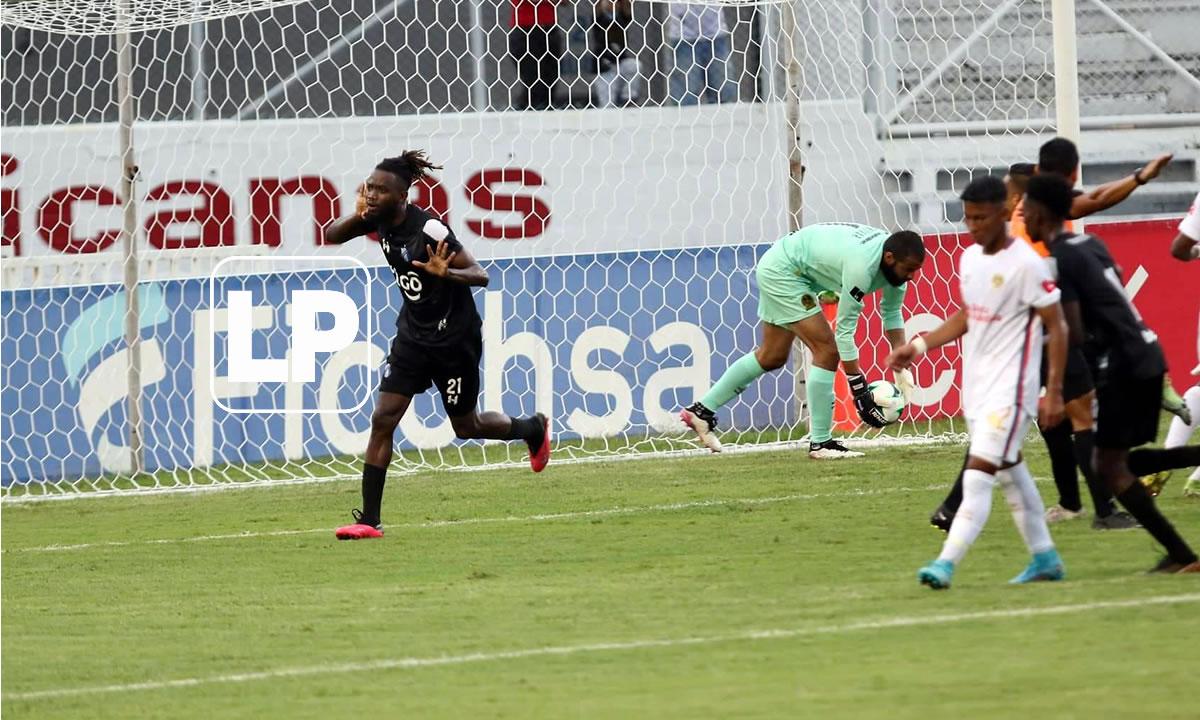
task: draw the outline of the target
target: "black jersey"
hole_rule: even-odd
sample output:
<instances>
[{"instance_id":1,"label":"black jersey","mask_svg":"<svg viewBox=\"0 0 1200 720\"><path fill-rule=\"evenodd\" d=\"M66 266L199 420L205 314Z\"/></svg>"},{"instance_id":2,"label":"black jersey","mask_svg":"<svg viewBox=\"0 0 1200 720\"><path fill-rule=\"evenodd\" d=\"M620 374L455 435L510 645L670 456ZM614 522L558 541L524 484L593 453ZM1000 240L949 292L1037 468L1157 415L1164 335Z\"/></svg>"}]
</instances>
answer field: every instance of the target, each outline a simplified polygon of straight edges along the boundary
<instances>
[{"instance_id":1,"label":"black jersey","mask_svg":"<svg viewBox=\"0 0 1200 720\"><path fill-rule=\"evenodd\" d=\"M404 299L403 305L397 319L397 338L427 346L442 347L455 344L480 332L481 320L472 297L471 289L466 285L438 277L414 266L412 260L428 261L430 247L435 248L442 238L452 253L462 251L462 245L447 227L425 210L409 205L402 224L389 228L379 228L380 243L388 263L395 276Z\"/></svg>"},{"instance_id":2,"label":"black jersey","mask_svg":"<svg viewBox=\"0 0 1200 720\"><path fill-rule=\"evenodd\" d=\"M1155 333L1147 327L1126 293L1117 267L1105 245L1094 236L1063 233L1051 245L1051 252L1055 262L1063 304L1074 302L1079 304L1085 331L1084 353L1099 372L1098 381L1125 378L1147 379L1166 372L1165 358Z\"/></svg>"}]
</instances>

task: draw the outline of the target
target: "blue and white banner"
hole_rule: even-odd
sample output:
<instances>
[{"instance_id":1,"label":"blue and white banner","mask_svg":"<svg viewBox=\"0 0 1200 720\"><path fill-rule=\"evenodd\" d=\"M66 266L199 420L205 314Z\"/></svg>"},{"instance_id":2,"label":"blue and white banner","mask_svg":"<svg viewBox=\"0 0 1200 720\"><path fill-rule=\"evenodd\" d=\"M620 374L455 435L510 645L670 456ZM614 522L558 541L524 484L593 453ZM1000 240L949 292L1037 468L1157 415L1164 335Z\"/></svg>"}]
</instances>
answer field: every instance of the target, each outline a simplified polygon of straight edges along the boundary
<instances>
[{"instance_id":1,"label":"blue and white banner","mask_svg":"<svg viewBox=\"0 0 1200 720\"><path fill-rule=\"evenodd\" d=\"M492 284L474 295L484 320L481 407L524 416L537 410L552 413L560 437L638 436L678 426L677 409L699 396L730 362L754 347L758 338L753 266L764 245L488 261ZM147 469L154 470L363 453L380 370L389 347L401 296L388 267L370 268L371 336L356 347L320 356L315 383L231 383L212 349L226 343L226 310L211 305L208 278L148 283L140 288L142 414ZM3 320L0 443L3 449L3 484L28 483L125 471L129 468L127 409L128 363L123 335L126 299L120 286L78 286L0 292ZM331 270L311 273L225 277L221 290L248 289L269 312L254 337L255 357L283 357L288 349L289 297L294 290L319 284L365 302L368 294L361 270ZM795 421L791 374L783 371L763 377L723 413L723 420L738 428L779 426ZM398 448L435 448L456 442L435 393L418 396L396 436ZM237 414L238 407L308 408L333 403L352 408L366 392L371 399L351 414Z\"/></svg>"}]
</instances>

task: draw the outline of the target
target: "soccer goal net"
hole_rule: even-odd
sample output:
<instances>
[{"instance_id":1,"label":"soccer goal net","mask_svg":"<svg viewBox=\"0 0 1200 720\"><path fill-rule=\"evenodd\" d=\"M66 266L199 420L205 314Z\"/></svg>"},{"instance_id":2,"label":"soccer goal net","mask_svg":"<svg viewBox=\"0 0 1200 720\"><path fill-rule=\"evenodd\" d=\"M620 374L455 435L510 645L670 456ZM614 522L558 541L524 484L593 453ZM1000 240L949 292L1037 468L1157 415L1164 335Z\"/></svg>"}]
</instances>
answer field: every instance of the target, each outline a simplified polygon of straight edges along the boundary
<instances>
[{"instance_id":1,"label":"soccer goal net","mask_svg":"<svg viewBox=\"0 0 1200 720\"><path fill-rule=\"evenodd\" d=\"M1047 3L1015 0L802 0L724 3L350 0L339 2L240 0L6 0L3 4L3 382L3 492L5 498L343 477L359 473L376 389L403 293L374 239L326 247L321 228L354 209L356 188L381 158L420 148L443 168L413 188L412 200L444 220L491 274L491 284L474 295L484 321L480 406L517 416L542 411L553 417L558 460L697 451L676 416L758 340L754 262L773 241L796 227L822 222L851 222L923 232L930 255L905 309L909 334L930 329L955 308L952 270L961 247L955 191L973 174L1027 158L1054 125L1051 20ZM314 378L248 379L230 370L232 328L248 327L255 356L295 359L300 292L335 291L359 305L361 338L337 353L316 353ZM800 441L806 434L803 352L751 387L720 413L725 442L734 448ZM498 466L523 461L525 445L457 441L435 393L417 396L398 431L392 470ZM922 438L953 432L959 408L956 351L951 347L916 368L918 388L901 424L867 433L844 403L836 416L838 432L858 438ZM858 336L868 377L881 378L886 347L875 302L869 302Z\"/></svg>"}]
</instances>

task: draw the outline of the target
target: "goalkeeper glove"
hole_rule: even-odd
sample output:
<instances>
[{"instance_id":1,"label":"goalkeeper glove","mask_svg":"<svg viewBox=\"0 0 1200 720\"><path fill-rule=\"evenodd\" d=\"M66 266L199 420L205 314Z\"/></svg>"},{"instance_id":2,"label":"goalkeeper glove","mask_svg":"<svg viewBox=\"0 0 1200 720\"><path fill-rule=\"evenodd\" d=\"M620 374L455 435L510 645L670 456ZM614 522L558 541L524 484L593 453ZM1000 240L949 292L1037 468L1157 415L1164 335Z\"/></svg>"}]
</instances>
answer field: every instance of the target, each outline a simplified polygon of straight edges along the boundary
<instances>
[{"instance_id":1,"label":"goalkeeper glove","mask_svg":"<svg viewBox=\"0 0 1200 720\"><path fill-rule=\"evenodd\" d=\"M876 428L884 428L887 423L882 411L870 394L864 374L848 375L848 381L860 419L869 426Z\"/></svg>"}]
</instances>

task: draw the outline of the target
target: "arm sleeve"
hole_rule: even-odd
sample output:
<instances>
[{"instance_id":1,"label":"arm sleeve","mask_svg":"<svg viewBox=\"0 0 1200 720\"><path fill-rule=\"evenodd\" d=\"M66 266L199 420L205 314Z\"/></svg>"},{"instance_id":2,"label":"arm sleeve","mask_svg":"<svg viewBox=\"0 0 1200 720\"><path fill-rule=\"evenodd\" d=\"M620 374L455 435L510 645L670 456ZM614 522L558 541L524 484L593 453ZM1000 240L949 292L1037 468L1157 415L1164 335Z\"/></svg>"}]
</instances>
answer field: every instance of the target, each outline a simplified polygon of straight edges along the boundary
<instances>
[{"instance_id":1,"label":"arm sleeve","mask_svg":"<svg viewBox=\"0 0 1200 720\"><path fill-rule=\"evenodd\" d=\"M1060 301L1061 293L1050 271L1048 264L1040 258L1032 258L1027 261L1022 275L1021 300L1036 308L1043 308Z\"/></svg>"},{"instance_id":2,"label":"arm sleeve","mask_svg":"<svg viewBox=\"0 0 1200 720\"><path fill-rule=\"evenodd\" d=\"M841 292L839 296L836 319L835 338L840 358L844 361L858 360L859 354L855 339L856 331L863 307L865 292L863 288L869 287L867 279L858 272L847 270L843 272Z\"/></svg>"},{"instance_id":3,"label":"arm sleeve","mask_svg":"<svg viewBox=\"0 0 1200 720\"><path fill-rule=\"evenodd\" d=\"M457 252L461 250L463 246L457 239L453 232L445 225L435 218L430 218L425 224L422 229L423 234L435 244L443 240L451 252Z\"/></svg>"},{"instance_id":4,"label":"arm sleeve","mask_svg":"<svg viewBox=\"0 0 1200 720\"><path fill-rule=\"evenodd\" d=\"M908 282L899 287L888 285L882 290L881 311L884 330L900 329L904 327L904 321L901 313L908 286Z\"/></svg>"},{"instance_id":5,"label":"arm sleeve","mask_svg":"<svg viewBox=\"0 0 1200 720\"><path fill-rule=\"evenodd\" d=\"M1064 304L1078 301L1078 294L1071 271L1071 259L1066 253L1057 252L1050 258L1051 266L1051 273L1061 293L1060 301Z\"/></svg>"},{"instance_id":6,"label":"arm sleeve","mask_svg":"<svg viewBox=\"0 0 1200 720\"><path fill-rule=\"evenodd\" d=\"M1198 193L1192 204L1188 213L1178 227L1178 232L1195 241L1200 243L1200 193Z\"/></svg>"}]
</instances>

